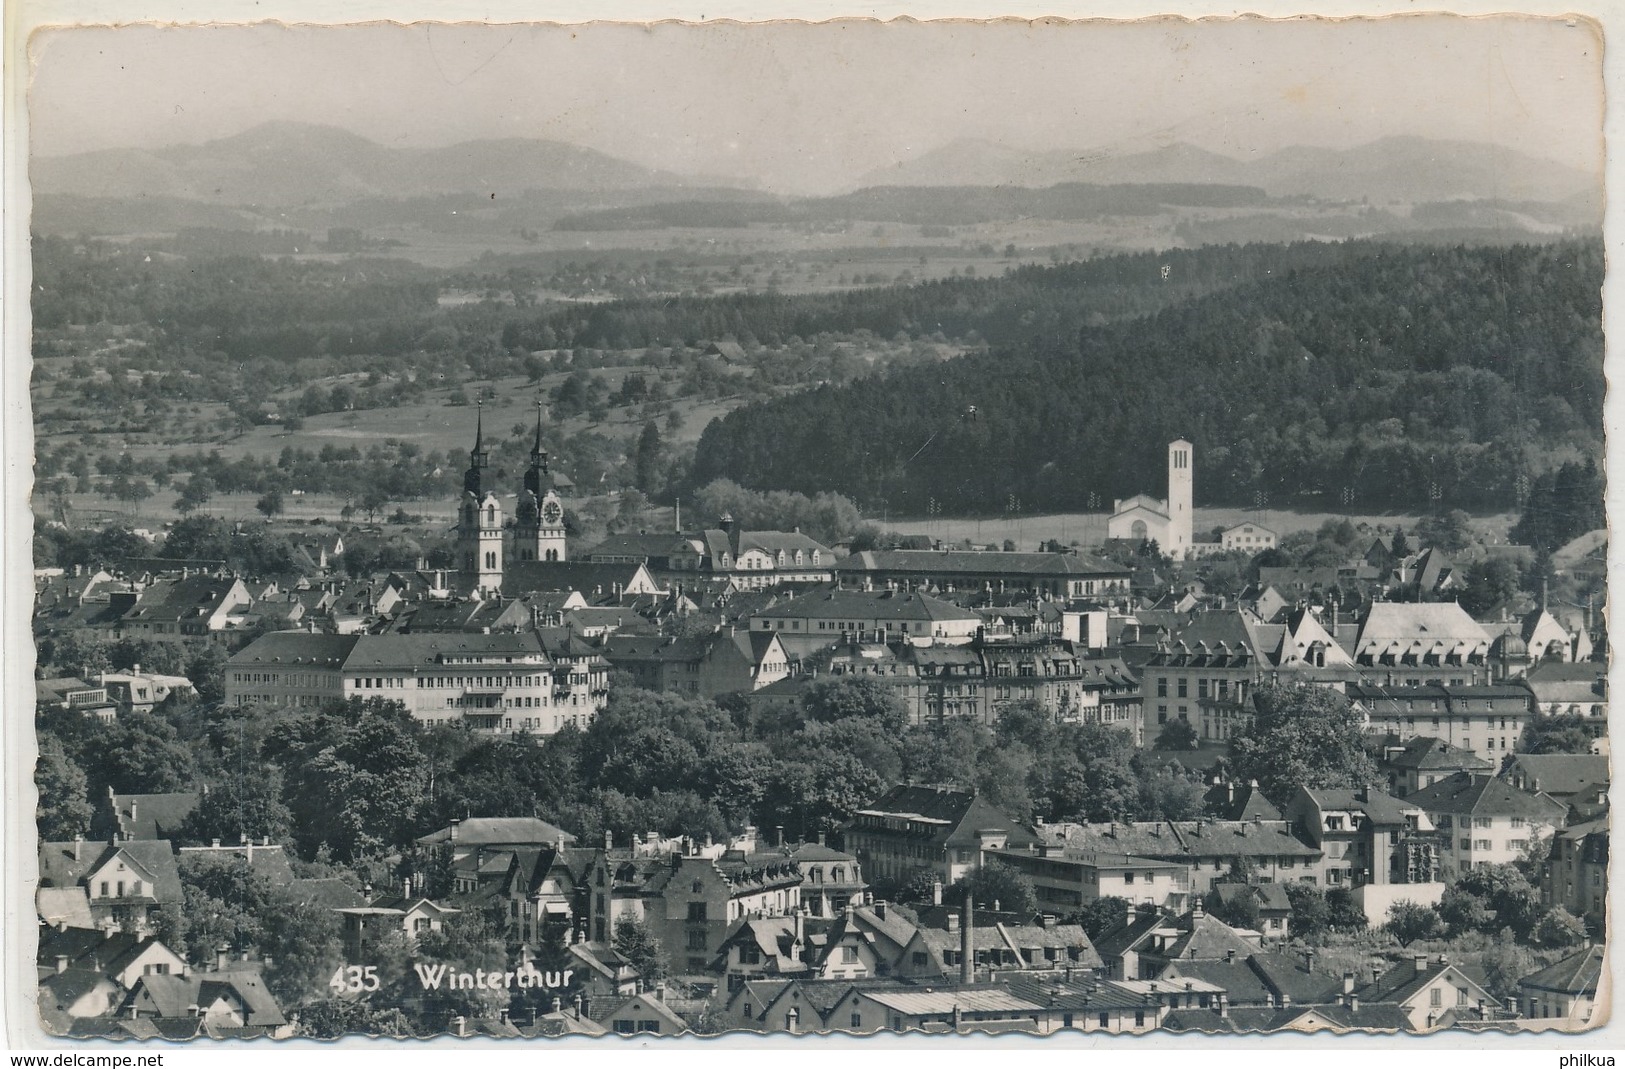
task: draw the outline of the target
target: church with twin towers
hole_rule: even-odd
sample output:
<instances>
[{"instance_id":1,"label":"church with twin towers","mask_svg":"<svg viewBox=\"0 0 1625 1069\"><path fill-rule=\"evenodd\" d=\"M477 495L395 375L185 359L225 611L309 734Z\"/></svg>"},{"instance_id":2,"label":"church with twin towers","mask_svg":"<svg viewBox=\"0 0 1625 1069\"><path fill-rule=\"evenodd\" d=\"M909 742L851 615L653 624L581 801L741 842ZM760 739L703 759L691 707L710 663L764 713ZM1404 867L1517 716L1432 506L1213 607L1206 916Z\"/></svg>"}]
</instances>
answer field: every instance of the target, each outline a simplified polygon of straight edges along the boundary
<instances>
[{"instance_id":1,"label":"church with twin towers","mask_svg":"<svg viewBox=\"0 0 1625 1069\"><path fill-rule=\"evenodd\" d=\"M483 437L483 410L477 415L476 436L465 475L459 509L456 541L460 571L474 579L473 590L480 596L498 596L502 590L504 562L509 559L519 562L565 561L567 545L563 503L549 468L549 455L542 443L542 405L538 401L535 437L518 497L510 540L502 502L489 472L490 454Z\"/></svg>"}]
</instances>

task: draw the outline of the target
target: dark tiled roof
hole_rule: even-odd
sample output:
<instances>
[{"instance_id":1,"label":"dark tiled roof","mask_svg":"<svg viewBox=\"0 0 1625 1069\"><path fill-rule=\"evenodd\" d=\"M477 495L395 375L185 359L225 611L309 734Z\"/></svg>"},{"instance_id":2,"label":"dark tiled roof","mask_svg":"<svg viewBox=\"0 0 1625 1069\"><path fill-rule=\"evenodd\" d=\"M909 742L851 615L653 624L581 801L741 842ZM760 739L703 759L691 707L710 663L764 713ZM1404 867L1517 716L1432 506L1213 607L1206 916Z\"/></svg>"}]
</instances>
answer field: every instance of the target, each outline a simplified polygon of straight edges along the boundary
<instances>
[{"instance_id":1,"label":"dark tiled roof","mask_svg":"<svg viewBox=\"0 0 1625 1069\"><path fill-rule=\"evenodd\" d=\"M1578 995L1594 995L1597 990L1604 961L1604 947L1593 945L1521 979L1521 985L1549 991Z\"/></svg>"},{"instance_id":2,"label":"dark tiled roof","mask_svg":"<svg viewBox=\"0 0 1625 1069\"><path fill-rule=\"evenodd\" d=\"M852 554L837 565L837 570L846 573L880 572L931 575L1010 575L1040 577L1072 576L1089 577L1126 577L1130 570L1103 558L1066 553L1013 553L985 551L877 550Z\"/></svg>"},{"instance_id":3,"label":"dark tiled roof","mask_svg":"<svg viewBox=\"0 0 1625 1069\"><path fill-rule=\"evenodd\" d=\"M1547 796L1520 790L1503 780L1487 775L1479 776L1461 771L1413 794L1409 800L1428 812L1458 815L1504 815L1530 817L1556 824L1562 823L1567 808Z\"/></svg>"}]
</instances>

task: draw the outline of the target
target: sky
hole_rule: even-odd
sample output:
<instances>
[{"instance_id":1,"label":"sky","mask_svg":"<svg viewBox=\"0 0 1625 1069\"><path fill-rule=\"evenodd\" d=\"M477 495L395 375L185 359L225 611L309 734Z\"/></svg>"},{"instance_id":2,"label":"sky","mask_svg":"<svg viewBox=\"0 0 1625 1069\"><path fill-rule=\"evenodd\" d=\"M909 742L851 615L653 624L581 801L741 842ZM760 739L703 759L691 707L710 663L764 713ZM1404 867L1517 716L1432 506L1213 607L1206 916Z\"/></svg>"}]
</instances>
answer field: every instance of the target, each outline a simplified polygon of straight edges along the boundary
<instances>
[{"instance_id":1,"label":"sky","mask_svg":"<svg viewBox=\"0 0 1625 1069\"><path fill-rule=\"evenodd\" d=\"M1520 17L1415 16L1368 20L925 23L591 26L123 27L39 31L31 42L30 133L33 152L53 156L94 149L204 142L272 119L327 123L387 144L424 146L497 136L571 141L658 169L747 179L783 192L820 192L845 187L868 171L911 158L962 137L1023 148L1129 153L1181 141L1244 159L1295 144L1347 147L1398 134L1492 142L1594 173L1602 167L1601 43L1584 22Z\"/></svg>"}]
</instances>

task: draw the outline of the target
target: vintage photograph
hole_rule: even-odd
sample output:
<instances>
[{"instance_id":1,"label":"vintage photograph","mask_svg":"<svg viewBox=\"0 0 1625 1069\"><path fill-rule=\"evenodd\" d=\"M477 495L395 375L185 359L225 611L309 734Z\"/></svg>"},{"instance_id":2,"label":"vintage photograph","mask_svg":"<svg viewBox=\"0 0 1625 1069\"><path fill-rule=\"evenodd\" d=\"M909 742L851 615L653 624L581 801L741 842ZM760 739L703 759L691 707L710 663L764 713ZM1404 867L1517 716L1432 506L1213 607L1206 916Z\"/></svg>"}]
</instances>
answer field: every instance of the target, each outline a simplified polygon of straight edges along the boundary
<instances>
[{"instance_id":1,"label":"vintage photograph","mask_svg":"<svg viewBox=\"0 0 1625 1069\"><path fill-rule=\"evenodd\" d=\"M37 854L33 1006L45 1035L87 1040L901 1034L1177 1035L1581 1032L1605 1024L1609 797L1602 28L1578 17L1430 17L1088 21L56 26L27 41L28 362L32 433L32 635L6 644L33 671Z\"/></svg>"}]
</instances>

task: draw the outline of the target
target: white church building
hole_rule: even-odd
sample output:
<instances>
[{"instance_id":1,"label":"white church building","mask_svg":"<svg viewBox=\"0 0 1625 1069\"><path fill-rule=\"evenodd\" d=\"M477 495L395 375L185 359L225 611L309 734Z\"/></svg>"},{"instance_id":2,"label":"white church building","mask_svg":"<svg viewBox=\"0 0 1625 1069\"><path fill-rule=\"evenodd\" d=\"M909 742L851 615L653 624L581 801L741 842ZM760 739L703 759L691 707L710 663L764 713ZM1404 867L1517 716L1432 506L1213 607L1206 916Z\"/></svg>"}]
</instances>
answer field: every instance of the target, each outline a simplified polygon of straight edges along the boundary
<instances>
[{"instance_id":1,"label":"white church building","mask_svg":"<svg viewBox=\"0 0 1625 1069\"><path fill-rule=\"evenodd\" d=\"M1114 501L1114 510L1107 527L1108 538L1141 541L1155 541L1162 552L1176 560L1184 560L1190 554L1193 541L1192 480L1192 444L1182 439L1170 443L1168 450L1168 499L1162 500L1143 494Z\"/></svg>"}]
</instances>

